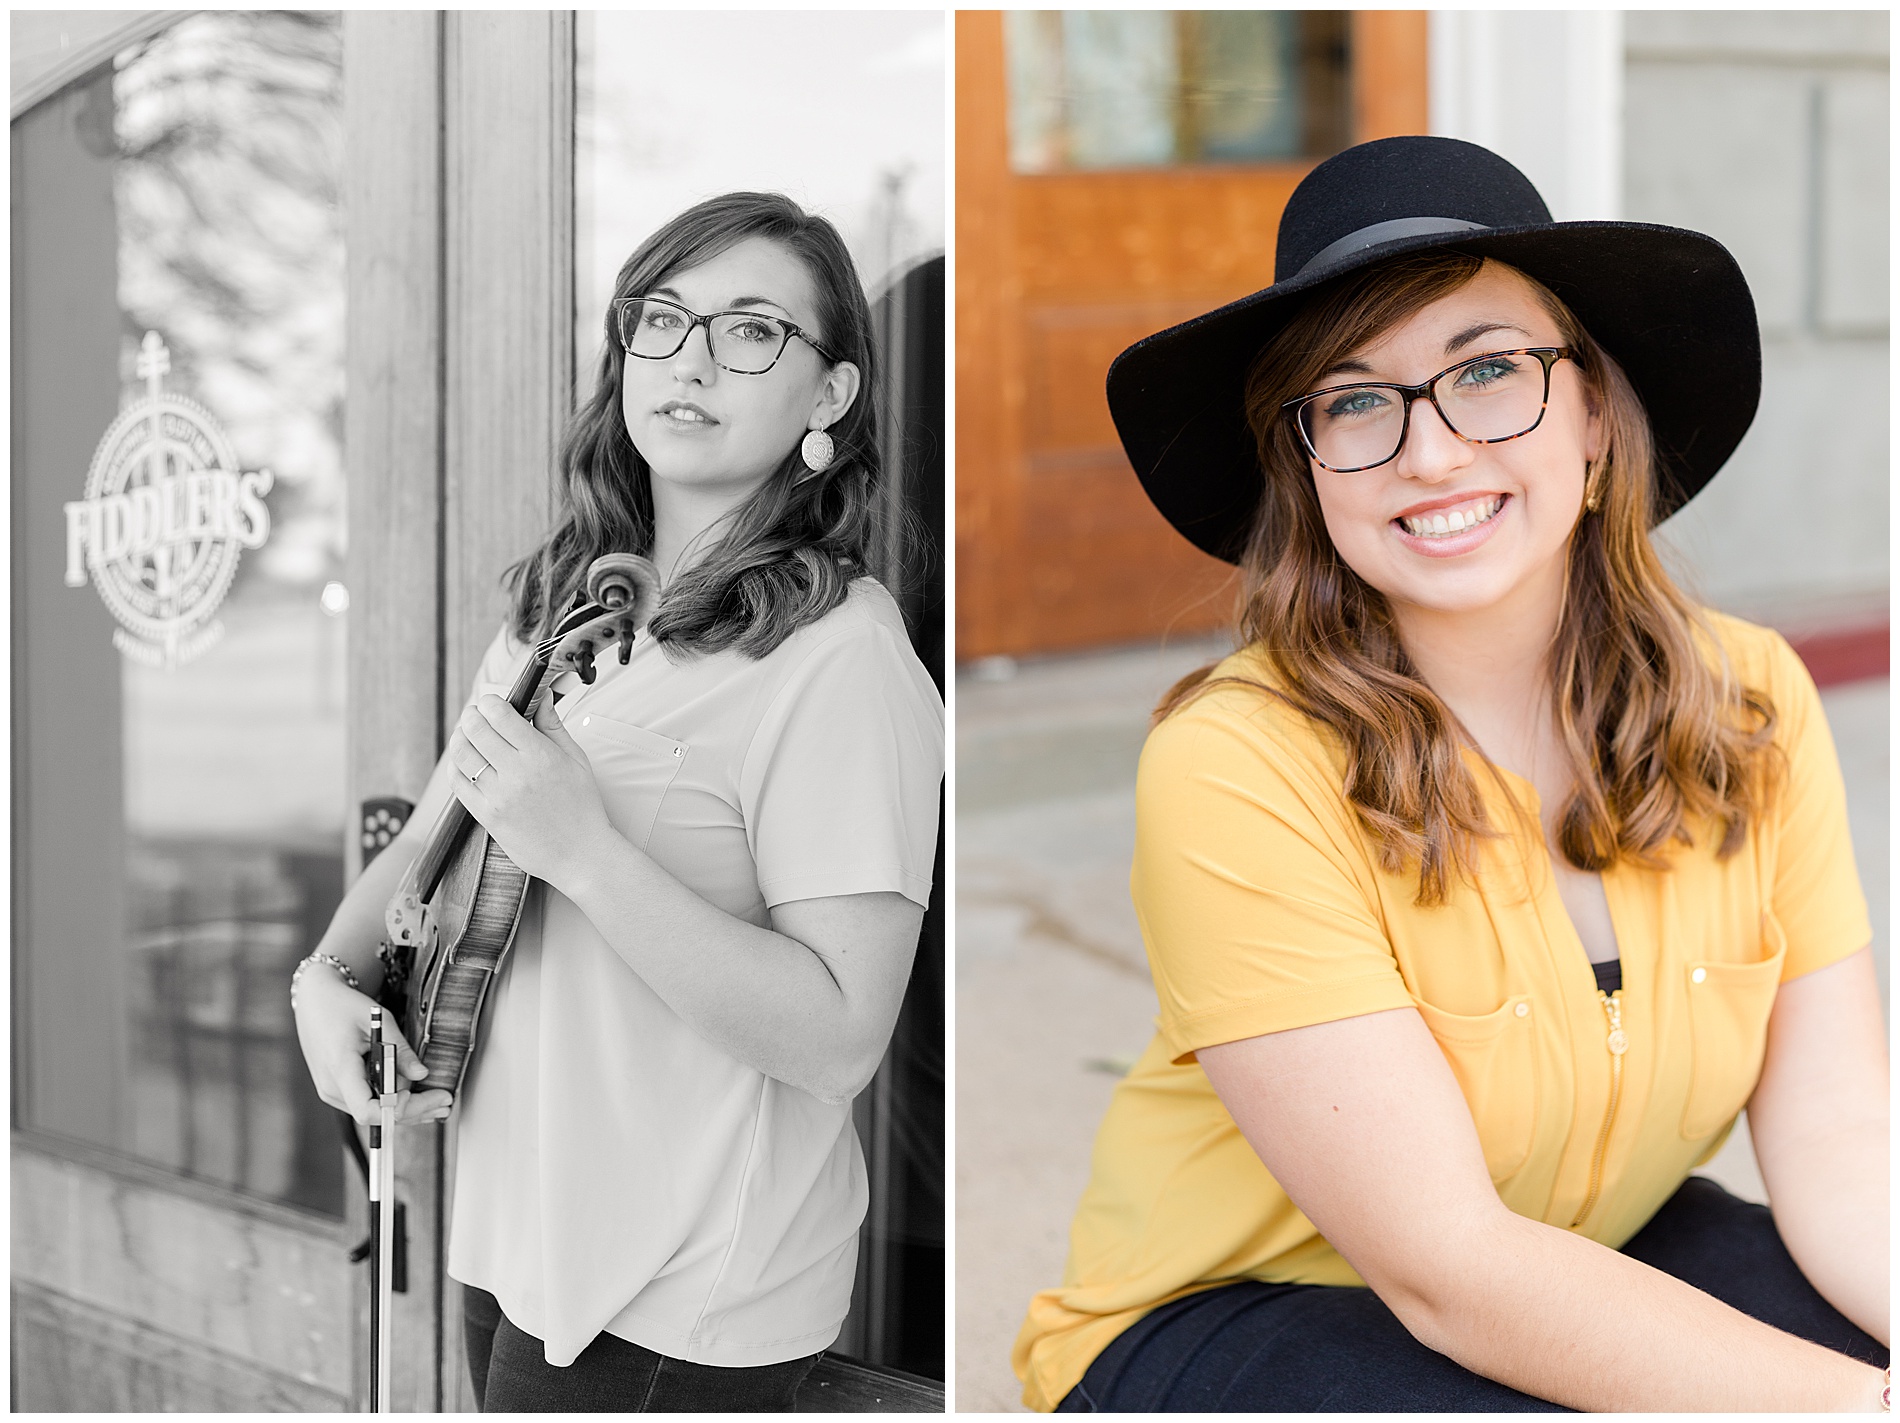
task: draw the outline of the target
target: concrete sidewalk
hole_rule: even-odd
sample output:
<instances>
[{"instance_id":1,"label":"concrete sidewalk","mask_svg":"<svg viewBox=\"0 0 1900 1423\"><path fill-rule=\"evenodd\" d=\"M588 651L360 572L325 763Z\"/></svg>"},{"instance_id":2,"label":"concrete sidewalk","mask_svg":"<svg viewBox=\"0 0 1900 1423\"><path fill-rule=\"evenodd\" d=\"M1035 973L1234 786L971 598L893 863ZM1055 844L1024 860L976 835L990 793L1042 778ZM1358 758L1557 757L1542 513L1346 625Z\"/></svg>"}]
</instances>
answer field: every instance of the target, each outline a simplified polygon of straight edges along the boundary
<instances>
[{"instance_id":1,"label":"concrete sidewalk","mask_svg":"<svg viewBox=\"0 0 1900 1423\"><path fill-rule=\"evenodd\" d=\"M1224 642L1196 641L962 671L957 688L957 1400L960 1411L1023 1411L1007 1355L1031 1294L1060 1280L1070 1215L1087 1178L1091 1142L1116 1078L1149 1040L1156 1006L1126 885L1133 840L1132 779L1150 708L1173 680L1227 650ZM1872 911L1884 999L1888 940L1888 682L1880 680L1833 687L1822 694L1846 775L1857 862ZM1735 1192L1761 1199L1761 1187L1743 1130L1707 1170Z\"/></svg>"}]
</instances>

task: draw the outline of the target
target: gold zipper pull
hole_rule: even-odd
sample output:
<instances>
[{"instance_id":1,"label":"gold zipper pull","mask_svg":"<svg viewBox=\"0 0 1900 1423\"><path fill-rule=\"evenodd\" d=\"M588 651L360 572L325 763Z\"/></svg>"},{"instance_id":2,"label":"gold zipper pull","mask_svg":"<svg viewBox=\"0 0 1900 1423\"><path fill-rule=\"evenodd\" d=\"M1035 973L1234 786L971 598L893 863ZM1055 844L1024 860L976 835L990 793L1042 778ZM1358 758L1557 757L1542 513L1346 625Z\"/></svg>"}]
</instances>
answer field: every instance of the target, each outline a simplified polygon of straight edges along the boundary
<instances>
[{"instance_id":1,"label":"gold zipper pull","mask_svg":"<svg viewBox=\"0 0 1900 1423\"><path fill-rule=\"evenodd\" d=\"M1628 1038L1622 1024L1620 989L1612 994L1599 989L1598 994L1609 1024L1607 1044L1611 1057L1611 1084L1608 1102L1593 1154L1587 1193L1583 1203L1570 1225L1571 1230L1579 1227L1594 1207L1599 1197L1608 1142L1620 1103L1623 1059L1628 1047Z\"/></svg>"}]
</instances>

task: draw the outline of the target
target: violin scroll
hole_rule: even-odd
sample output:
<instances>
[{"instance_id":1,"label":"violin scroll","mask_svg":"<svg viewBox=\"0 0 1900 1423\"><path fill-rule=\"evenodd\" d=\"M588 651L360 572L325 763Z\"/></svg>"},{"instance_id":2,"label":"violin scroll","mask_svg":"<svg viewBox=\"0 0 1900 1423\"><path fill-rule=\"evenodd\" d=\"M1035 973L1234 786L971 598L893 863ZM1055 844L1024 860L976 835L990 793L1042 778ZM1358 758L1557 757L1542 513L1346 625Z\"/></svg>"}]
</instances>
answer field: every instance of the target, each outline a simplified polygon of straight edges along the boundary
<instances>
[{"instance_id":1,"label":"violin scroll","mask_svg":"<svg viewBox=\"0 0 1900 1423\"><path fill-rule=\"evenodd\" d=\"M589 567L586 580L587 605L564 618L549 665L558 670L574 670L586 685L594 683L594 655L617 640L622 666L628 662L635 634L646 624L657 601L659 586L658 572L647 558L632 554L614 553L598 557Z\"/></svg>"}]
</instances>

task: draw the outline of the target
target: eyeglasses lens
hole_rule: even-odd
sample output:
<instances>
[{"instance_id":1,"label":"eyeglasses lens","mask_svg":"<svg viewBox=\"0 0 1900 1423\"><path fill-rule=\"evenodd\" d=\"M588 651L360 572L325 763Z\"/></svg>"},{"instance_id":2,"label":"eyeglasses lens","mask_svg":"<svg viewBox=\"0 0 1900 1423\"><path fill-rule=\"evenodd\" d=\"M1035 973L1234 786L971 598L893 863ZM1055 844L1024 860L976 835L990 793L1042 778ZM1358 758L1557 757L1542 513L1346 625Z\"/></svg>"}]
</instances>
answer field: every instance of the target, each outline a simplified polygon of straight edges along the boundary
<instances>
[{"instance_id":1,"label":"eyeglasses lens","mask_svg":"<svg viewBox=\"0 0 1900 1423\"><path fill-rule=\"evenodd\" d=\"M775 363L789 338L789 330L780 322L766 315L744 312L719 313L704 323L708 327L712 359L726 370L744 374L763 373ZM680 351L698 320L693 313L673 303L655 299L625 301L618 310L621 344L628 354L645 359L667 359Z\"/></svg>"},{"instance_id":2,"label":"eyeglasses lens","mask_svg":"<svg viewBox=\"0 0 1900 1423\"><path fill-rule=\"evenodd\" d=\"M1547 371L1539 357L1523 354L1493 354L1465 363L1439 376L1432 388L1439 408L1456 433L1470 441L1498 441L1524 434L1539 422L1547 393ZM1388 387L1370 385L1330 391L1299 406L1300 425L1319 463L1337 470L1352 470L1382 464L1397 454L1406 424L1402 393Z\"/></svg>"}]
</instances>

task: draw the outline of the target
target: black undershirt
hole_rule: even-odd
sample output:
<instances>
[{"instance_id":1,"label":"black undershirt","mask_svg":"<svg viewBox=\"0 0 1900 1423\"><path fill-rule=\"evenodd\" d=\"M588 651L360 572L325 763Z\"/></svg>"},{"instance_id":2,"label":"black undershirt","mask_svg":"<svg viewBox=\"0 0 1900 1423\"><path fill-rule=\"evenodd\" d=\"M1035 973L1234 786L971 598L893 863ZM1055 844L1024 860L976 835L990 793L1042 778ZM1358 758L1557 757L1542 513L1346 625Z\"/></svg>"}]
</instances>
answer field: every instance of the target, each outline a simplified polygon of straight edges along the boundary
<instances>
[{"instance_id":1,"label":"black undershirt","mask_svg":"<svg viewBox=\"0 0 1900 1423\"><path fill-rule=\"evenodd\" d=\"M1602 992L1612 993L1622 988L1622 973L1619 957L1606 961L1592 963L1597 985Z\"/></svg>"}]
</instances>

